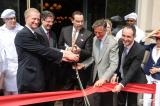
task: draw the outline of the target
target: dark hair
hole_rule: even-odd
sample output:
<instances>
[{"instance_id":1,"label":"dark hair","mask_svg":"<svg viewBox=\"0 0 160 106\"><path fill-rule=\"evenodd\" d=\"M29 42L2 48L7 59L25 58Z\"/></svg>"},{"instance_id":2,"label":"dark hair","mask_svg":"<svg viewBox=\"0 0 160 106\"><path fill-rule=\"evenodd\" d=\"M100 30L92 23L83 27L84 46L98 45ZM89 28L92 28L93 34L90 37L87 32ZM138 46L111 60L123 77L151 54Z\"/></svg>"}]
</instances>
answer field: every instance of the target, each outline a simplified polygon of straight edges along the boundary
<instances>
[{"instance_id":1,"label":"dark hair","mask_svg":"<svg viewBox=\"0 0 160 106\"><path fill-rule=\"evenodd\" d=\"M125 28L131 29L133 32L133 37L136 37L136 29L134 25L126 25L122 28L124 29ZM123 31L123 30L122 29L122 31Z\"/></svg>"},{"instance_id":2,"label":"dark hair","mask_svg":"<svg viewBox=\"0 0 160 106\"><path fill-rule=\"evenodd\" d=\"M44 11L42 11L41 15L41 19L44 20L48 17L52 17L55 18L54 14L50 11L46 10Z\"/></svg>"},{"instance_id":3,"label":"dark hair","mask_svg":"<svg viewBox=\"0 0 160 106\"><path fill-rule=\"evenodd\" d=\"M99 26L103 26L106 30L107 24L105 19L100 19L98 20L97 20L93 23L92 28L98 27Z\"/></svg>"},{"instance_id":4,"label":"dark hair","mask_svg":"<svg viewBox=\"0 0 160 106\"><path fill-rule=\"evenodd\" d=\"M72 19L74 19L74 16L77 15L82 15L84 14L80 11L74 11L72 14Z\"/></svg>"}]
</instances>

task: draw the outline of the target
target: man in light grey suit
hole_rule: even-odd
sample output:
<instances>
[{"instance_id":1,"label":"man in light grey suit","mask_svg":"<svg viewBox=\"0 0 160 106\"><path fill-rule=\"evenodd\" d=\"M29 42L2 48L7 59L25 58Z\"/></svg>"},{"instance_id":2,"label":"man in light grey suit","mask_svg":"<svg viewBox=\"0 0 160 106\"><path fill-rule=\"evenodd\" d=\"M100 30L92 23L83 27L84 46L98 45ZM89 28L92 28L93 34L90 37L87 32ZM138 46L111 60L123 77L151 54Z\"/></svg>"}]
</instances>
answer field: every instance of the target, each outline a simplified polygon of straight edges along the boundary
<instances>
[{"instance_id":1,"label":"man in light grey suit","mask_svg":"<svg viewBox=\"0 0 160 106\"><path fill-rule=\"evenodd\" d=\"M94 87L99 87L103 85L104 83L109 82L116 69L118 65L118 59L119 61L118 54L118 44L114 37L112 35L108 35L106 29L107 25L104 20L105 19L102 19L95 21L92 27L94 30L95 36L93 42L93 46L92 57L82 62L77 64L77 68L80 69L83 67L83 68L87 68L88 66L94 62L96 62L95 63L92 75L92 82L94 83ZM112 106L112 93L108 92L106 96L106 93L99 94L97 93L90 96L89 95L89 99L91 106ZM105 103L103 102L107 100L107 103ZM104 98L105 100L103 101ZM107 95L107 99L106 97ZM105 95L105 98L104 97Z\"/></svg>"}]
</instances>

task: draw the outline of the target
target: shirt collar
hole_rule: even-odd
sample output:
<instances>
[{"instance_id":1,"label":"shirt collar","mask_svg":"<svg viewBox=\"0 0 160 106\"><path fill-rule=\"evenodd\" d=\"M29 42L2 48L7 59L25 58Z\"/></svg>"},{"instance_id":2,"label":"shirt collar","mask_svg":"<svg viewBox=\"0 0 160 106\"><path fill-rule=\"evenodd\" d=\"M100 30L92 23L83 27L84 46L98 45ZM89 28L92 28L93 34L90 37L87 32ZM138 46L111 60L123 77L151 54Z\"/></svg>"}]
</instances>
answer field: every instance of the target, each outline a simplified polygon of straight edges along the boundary
<instances>
[{"instance_id":1,"label":"shirt collar","mask_svg":"<svg viewBox=\"0 0 160 106\"><path fill-rule=\"evenodd\" d=\"M127 54L129 52L134 43L134 40L129 46L125 47L127 50Z\"/></svg>"},{"instance_id":2,"label":"shirt collar","mask_svg":"<svg viewBox=\"0 0 160 106\"><path fill-rule=\"evenodd\" d=\"M31 31L34 35L34 30L32 29L27 25L24 25Z\"/></svg>"},{"instance_id":3,"label":"shirt collar","mask_svg":"<svg viewBox=\"0 0 160 106\"><path fill-rule=\"evenodd\" d=\"M44 27L42 24L42 28L47 35L48 32Z\"/></svg>"},{"instance_id":4,"label":"shirt collar","mask_svg":"<svg viewBox=\"0 0 160 106\"><path fill-rule=\"evenodd\" d=\"M107 35L107 33L106 33L101 40L102 42L106 39Z\"/></svg>"},{"instance_id":5,"label":"shirt collar","mask_svg":"<svg viewBox=\"0 0 160 106\"><path fill-rule=\"evenodd\" d=\"M74 29L74 25L72 31L73 33L75 31L79 33L79 30L76 31L75 27Z\"/></svg>"}]
</instances>

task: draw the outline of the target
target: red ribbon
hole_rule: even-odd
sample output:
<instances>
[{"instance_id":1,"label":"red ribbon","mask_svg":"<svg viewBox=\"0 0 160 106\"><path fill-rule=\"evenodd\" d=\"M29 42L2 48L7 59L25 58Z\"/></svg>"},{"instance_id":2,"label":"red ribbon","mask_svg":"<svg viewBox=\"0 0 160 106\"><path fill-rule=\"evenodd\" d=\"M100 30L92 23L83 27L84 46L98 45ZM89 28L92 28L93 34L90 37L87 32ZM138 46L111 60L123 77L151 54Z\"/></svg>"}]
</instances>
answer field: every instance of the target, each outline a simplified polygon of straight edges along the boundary
<instances>
[{"instance_id":1,"label":"red ribbon","mask_svg":"<svg viewBox=\"0 0 160 106\"><path fill-rule=\"evenodd\" d=\"M79 90L74 90L70 91L64 91L48 92L38 93L26 94L22 94L10 96L1 96L0 99L0 106L14 106L25 105L37 103L52 101L67 99L72 98L82 97L83 95L81 91ZM155 84L127 84L127 86L122 89L124 91L138 93L149 93L154 94L155 92ZM89 87L86 89L85 90L86 94L88 95L92 94L96 92L108 92L112 90L116 84L112 84L108 83L100 87L94 87L96 88L90 87Z\"/></svg>"}]
</instances>

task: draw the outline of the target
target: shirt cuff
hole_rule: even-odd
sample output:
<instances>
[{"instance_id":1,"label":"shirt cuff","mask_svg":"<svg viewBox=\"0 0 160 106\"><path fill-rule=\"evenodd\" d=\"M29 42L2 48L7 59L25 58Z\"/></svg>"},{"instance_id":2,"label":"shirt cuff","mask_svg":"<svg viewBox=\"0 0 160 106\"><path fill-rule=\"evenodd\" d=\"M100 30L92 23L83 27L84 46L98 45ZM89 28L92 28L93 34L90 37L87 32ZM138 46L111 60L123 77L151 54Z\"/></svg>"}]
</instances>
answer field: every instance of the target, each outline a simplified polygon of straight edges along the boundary
<instances>
[{"instance_id":1,"label":"shirt cuff","mask_svg":"<svg viewBox=\"0 0 160 106\"><path fill-rule=\"evenodd\" d=\"M123 87L125 86L121 83L118 84L121 85Z\"/></svg>"}]
</instances>

